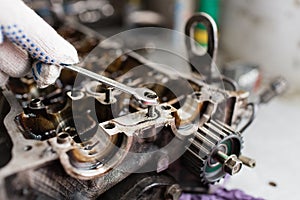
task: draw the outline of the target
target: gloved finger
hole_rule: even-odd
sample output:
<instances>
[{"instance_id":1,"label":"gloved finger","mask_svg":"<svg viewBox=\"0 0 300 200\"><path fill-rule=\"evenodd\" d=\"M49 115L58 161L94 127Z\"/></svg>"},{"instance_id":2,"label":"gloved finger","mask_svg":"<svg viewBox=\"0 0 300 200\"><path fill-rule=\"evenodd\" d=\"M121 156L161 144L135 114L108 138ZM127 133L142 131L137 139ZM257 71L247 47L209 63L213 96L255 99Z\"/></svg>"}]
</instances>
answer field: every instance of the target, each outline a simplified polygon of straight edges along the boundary
<instances>
[{"instance_id":1,"label":"gloved finger","mask_svg":"<svg viewBox=\"0 0 300 200\"><path fill-rule=\"evenodd\" d=\"M21 49L17 46L8 41L4 41L0 46L0 67L2 71L1 78L0 76L1 85L4 85L9 76L14 77L21 77L29 73L31 68L33 76L37 83L38 87L46 87L51 84L53 84L60 74L61 67L54 65L50 65L39 62L34 62L36 63L31 64L31 60L28 55L27 52Z\"/></svg>"},{"instance_id":2,"label":"gloved finger","mask_svg":"<svg viewBox=\"0 0 300 200\"><path fill-rule=\"evenodd\" d=\"M2 71L8 75L14 77L21 77L25 75L30 71L31 67L31 60L29 57L27 52L21 49L17 46L6 40L1 44L0 45L0 67L1 71Z\"/></svg>"},{"instance_id":3,"label":"gloved finger","mask_svg":"<svg viewBox=\"0 0 300 200\"><path fill-rule=\"evenodd\" d=\"M8 75L1 71L0 72L0 87L6 84L7 81L9 77Z\"/></svg>"},{"instance_id":4,"label":"gloved finger","mask_svg":"<svg viewBox=\"0 0 300 200\"><path fill-rule=\"evenodd\" d=\"M47 87L49 85L54 83L59 76L62 67L61 67L57 65L51 65L43 63L39 61L37 61L33 63L32 72L34 79L36 82L38 87L43 88Z\"/></svg>"},{"instance_id":5,"label":"gloved finger","mask_svg":"<svg viewBox=\"0 0 300 200\"><path fill-rule=\"evenodd\" d=\"M54 64L58 65L63 64L74 64L79 62L77 52L75 48L71 44L65 40L49 25L40 17L32 10L28 7L20 0L2 0L0 10L0 22L2 34L12 42L18 45L23 48L34 58L43 62L50 64Z\"/></svg>"}]
</instances>

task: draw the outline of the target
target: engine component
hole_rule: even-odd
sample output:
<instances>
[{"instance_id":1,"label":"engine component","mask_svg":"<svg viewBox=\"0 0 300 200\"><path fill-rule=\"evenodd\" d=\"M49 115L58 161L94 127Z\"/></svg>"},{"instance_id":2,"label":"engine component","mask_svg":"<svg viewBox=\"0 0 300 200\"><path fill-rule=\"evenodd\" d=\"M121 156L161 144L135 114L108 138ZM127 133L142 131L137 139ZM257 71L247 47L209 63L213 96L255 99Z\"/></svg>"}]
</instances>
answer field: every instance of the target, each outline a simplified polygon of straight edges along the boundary
<instances>
[{"instance_id":1,"label":"engine component","mask_svg":"<svg viewBox=\"0 0 300 200\"><path fill-rule=\"evenodd\" d=\"M208 183L212 183L216 181L220 180L220 177L224 177L226 173L233 175L239 172L242 166L242 162L237 158L240 154L242 145L242 139L240 134L235 132L229 127L224 124L218 122L211 120L205 123L195 134L194 139L191 139L191 145L187 147L188 153L186 156L191 169L199 176L201 177L201 181Z\"/></svg>"},{"instance_id":2,"label":"engine component","mask_svg":"<svg viewBox=\"0 0 300 200\"><path fill-rule=\"evenodd\" d=\"M130 176L128 182L121 182L115 186L110 190L101 195L98 199L105 199L109 200L118 199L122 200L131 199L142 199L146 200L157 199L179 199L182 191L174 178L169 175L165 174L145 173L147 174L134 174Z\"/></svg>"},{"instance_id":3,"label":"engine component","mask_svg":"<svg viewBox=\"0 0 300 200\"><path fill-rule=\"evenodd\" d=\"M208 52L211 57L198 55L188 49L192 72L176 74L170 69L149 60L135 52L127 50L111 40L106 41L100 36L80 25L72 23L65 23L58 28L59 33L75 45L81 58L81 66L66 66L55 84L44 89L39 89L31 77L11 78L0 94L1 128L1 151L4 156L0 163L0 199L155 199L178 199L182 191L204 192L209 184L217 182L227 174L233 175L239 172L243 165L254 167L256 161L241 154L243 144L242 133L252 121L254 116L254 103L248 103L249 92L238 91L235 82L221 75L218 83L213 65L217 44L215 25L211 18L205 14L199 13L188 22L186 30L190 33L195 23L202 23L209 28L210 37L208 45ZM222 81L230 83L232 90L222 88ZM273 93L279 87L273 86ZM187 42L191 45L191 38Z\"/></svg>"}]
</instances>

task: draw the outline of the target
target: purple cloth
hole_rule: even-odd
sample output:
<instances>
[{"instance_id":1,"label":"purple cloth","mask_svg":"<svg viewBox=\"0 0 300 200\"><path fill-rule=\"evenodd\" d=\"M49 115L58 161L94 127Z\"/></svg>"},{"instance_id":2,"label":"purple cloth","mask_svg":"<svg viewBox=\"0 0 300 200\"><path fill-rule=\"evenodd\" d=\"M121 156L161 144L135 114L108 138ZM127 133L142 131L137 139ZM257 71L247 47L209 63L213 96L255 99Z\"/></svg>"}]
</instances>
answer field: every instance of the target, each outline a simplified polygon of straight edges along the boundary
<instances>
[{"instance_id":1,"label":"purple cloth","mask_svg":"<svg viewBox=\"0 0 300 200\"><path fill-rule=\"evenodd\" d=\"M180 198L180 200L262 200L264 199L260 198L253 197L244 193L243 191L236 189L232 190L228 190L222 187L217 189L212 193L210 194L188 194L184 193Z\"/></svg>"}]
</instances>

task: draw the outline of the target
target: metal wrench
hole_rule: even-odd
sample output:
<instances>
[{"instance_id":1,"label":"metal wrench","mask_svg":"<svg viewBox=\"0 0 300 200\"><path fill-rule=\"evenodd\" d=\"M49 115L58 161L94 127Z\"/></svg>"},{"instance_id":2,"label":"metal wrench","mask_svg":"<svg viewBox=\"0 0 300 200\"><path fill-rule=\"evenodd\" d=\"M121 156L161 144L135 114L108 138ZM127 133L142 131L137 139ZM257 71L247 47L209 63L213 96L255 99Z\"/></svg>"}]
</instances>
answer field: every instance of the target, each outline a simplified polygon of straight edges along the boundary
<instances>
[{"instance_id":1,"label":"metal wrench","mask_svg":"<svg viewBox=\"0 0 300 200\"><path fill-rule=\"evenodd\" d=\"M157 94L153 91L147 88L134 88L121 83L114 80L98 74L78 66L72 65L63 65L63 67L81 74L88 77L99 81L103 83L113 87L126 93L133 95L136 100L145 105L149 105L149 106L158 104L158 98Z\"/></svg>"}]
</instances>

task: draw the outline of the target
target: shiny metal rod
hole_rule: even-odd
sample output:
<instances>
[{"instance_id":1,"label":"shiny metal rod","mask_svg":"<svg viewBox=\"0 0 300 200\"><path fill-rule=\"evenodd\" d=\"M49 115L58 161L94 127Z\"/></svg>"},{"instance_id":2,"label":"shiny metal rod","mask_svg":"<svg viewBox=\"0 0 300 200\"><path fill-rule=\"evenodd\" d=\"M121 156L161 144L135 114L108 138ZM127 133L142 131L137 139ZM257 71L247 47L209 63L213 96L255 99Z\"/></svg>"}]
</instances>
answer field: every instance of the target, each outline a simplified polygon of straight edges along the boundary
<instances>
[{"instance_id":1,"label":"shiny metal rod","mask_svg":"<svg viewBox=\"0 0 300 200\"><path fill-rule=\"evenodd\" d=\"M88 77L96 80L109 86L111 86L126 93L133 95L140 103L147 105L157 105L158 103L158 97L155 92L147 88L136 88L130 87L122 83L116 81L107 77L103 76L88 70L78 66L72 65L64 65L63 67L81 74Z\"/></svg>"}]
</instances>

